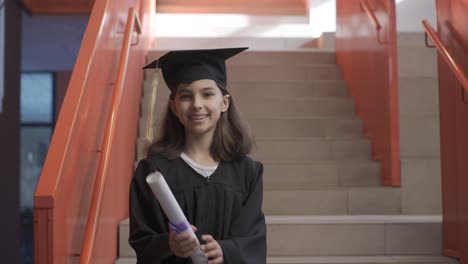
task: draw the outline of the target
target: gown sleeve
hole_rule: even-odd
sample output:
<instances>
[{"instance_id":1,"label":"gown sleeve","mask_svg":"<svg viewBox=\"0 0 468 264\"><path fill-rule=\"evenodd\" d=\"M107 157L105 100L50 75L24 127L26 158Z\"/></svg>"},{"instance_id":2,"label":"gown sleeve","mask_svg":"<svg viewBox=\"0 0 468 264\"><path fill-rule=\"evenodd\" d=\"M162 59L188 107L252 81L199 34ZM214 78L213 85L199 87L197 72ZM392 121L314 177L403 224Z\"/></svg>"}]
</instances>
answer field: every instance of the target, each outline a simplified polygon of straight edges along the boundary
<instances>
[{"instance_id":1,"label":"gown sleeve","mask_svg":"<svg viewBox=\"0 0 468 264\"><path fill-rule=\"evenodd\" d=\"M151 171L149 164L143 160L139 164L135 172L131 182L130 189L129 213L130 217L130 230L129 243L136 252L138 264L160 263L172 254L170 250L168 241L169 235L160 206L158 205L145 180L146 177Z\"/></svg>"},{"instance_id":2,"label":"gown sleeve","mask_svg":"<svg viewBox=\"0 0 468 264\"><path fill-rule=\"evenodd\" d=\"M264 215L262 211L263 189L262 175L263 173L263 165L257 162L256 173L254 180L254 184L239 214L232 222L232 224L228 239L216 241L220 244L223 251L224 259L224 264L241 264L245 263L254 264L266 264L266 228Z\"/></svg>"}]
</instances>

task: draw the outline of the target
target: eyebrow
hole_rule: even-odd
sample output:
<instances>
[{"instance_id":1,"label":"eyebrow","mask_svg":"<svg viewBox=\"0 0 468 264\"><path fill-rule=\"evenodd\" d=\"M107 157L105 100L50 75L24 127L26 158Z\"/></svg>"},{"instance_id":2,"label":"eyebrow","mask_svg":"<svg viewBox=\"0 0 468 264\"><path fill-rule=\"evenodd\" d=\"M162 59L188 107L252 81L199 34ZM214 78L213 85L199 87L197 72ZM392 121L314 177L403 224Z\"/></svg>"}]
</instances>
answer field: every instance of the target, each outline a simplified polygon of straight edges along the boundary
<instances>
[{"instance_id":1,"label":"eyebrow","mask_svg":"<svg viewBox=\"0 0 468 264\"><path fill-rule=\"evenodd\" d=\"M192 91L189 89L185 87L181 87L179 90L179 92L187 92L191 93ZM207 86L209 87L205 87L200 90L204 91L211 90L215 90L215 88L213 87Z\"/></svg>"},{"instance_id":2,"label":"eyebrow","mask_svg":"<svg viewBox=\"0 0 468 264\"><path fill-rule=\"evenodd\" d=\"M213 87L206 87L201 89L203 90L201 91L211 90L215 90L215 88Z\"/></svg>"}]
</instances>

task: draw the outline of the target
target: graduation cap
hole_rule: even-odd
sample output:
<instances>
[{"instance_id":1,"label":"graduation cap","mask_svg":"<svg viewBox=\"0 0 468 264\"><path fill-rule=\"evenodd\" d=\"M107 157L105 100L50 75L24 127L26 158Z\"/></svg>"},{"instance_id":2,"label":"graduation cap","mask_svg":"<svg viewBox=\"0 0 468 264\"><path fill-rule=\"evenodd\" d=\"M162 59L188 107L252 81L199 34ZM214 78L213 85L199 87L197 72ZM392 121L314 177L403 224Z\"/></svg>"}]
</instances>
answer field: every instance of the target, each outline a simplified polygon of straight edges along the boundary
<instances>
[{"instance_id":1,"label":"graduation cap","mask_svg":"<svg viewBox=\"0 0 468 264\"><path fill-rule=\"evenodd\" d=\"M227 82L225 61L248 48L244 47L240 48L233 48L194 50L185 50L171 51L162 56L158 59L143 67L143 69L160 68L166 83L171 92L175 90L180 83L186 83L188 84L194 81L204 79L210 79L216 82L221 89L226 90L226 84Z\"/></svg>"},{"instance_id":2,"label":"graduation cap","mask_svg":"<svg viewBox=\"0 0 468 264\"><path fill-rule=\"evenodd\" d=\"M197 80L206 79L210 79L216 82L220 88L226 91L226 84L227 82L225 61L248 48L244 47L240 48L209 49L201 50L187 50L171 51L142 68L145 69L161 69L165 82L172 93L180 83L190 83ZM147 144L153 142L154 137L154 133L153 129L155 121L154 115L158 82L157 78L154 78L152 84L153 89L147 111L147 129L145 139Z\"/></svg>"}]
</instances>

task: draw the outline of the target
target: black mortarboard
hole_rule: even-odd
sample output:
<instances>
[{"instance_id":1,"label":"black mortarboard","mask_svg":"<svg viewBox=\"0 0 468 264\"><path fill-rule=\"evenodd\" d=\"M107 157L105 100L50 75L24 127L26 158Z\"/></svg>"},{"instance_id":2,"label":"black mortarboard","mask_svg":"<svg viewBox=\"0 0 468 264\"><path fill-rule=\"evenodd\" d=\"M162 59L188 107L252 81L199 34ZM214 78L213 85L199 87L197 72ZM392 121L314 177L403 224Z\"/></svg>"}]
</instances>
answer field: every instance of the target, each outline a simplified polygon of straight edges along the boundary
<instances>
[{"instance_id":1,"label":"black mortarboard","mask_svg":"<svg viewBox=\"0 0 468 264\"><path fill-rule=\"evenodd\" d=\"M227 80L226 75L226 69L225 60L249 48L241 48L208 49L202 50L187 50L171 51L162 56L158 59L143 67L143 69L157 68L161 68L164 79L168 87L172 91L174 91L180 83L190 83L197 80L204 79L210 79L216 82L221 89L226 89L226 84Z\"/></svg>"}]
</instances>

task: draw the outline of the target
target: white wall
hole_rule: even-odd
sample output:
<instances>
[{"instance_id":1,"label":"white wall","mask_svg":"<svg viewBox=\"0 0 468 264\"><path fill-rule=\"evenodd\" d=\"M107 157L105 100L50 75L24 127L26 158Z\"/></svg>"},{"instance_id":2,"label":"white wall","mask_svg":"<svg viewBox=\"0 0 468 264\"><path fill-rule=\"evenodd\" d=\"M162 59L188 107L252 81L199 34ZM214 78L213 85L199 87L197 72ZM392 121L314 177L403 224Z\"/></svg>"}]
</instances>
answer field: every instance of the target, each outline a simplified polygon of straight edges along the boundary
<instances>
[{"instance_id":1,"label":"white wall","mask_svg":"<svg viewBox=\"0 0 468 264\"><path fill-rule=\"evenodd\" d=\"M422 32L421 20L428 19L431 24L436 28L436 5L435 0L395 0L396 5L397 25L397 32ZM332 32L336 31L336 0L309 0L310 14L310 21L311 25L316 31L323 32Z\"/></svg>"},{"instance_id":2,"label":"white wall","mask_svg":"<svg viewBox=\"0 0 468 264\"><path fill-rule=\"evenodd\" d=\"M310 11L309 9L310 24L313 29L314 37L318 37L324 32L336 32L336 0L313 0L309 1L309 5Z\"/></svg>"},{"instance_id":3,"label":"white wall","mask_svg":"<svg viewBox=\"0 0 468 264\"><path fill-rule=\"evenodd\" d=\"M427 19L432 25L435 29L437 23L436 14L436 5L435 0L396 0L397 29L398 32L422 32L423 30L420 22L424 19Z\"/></svg>"}]
</instances>

